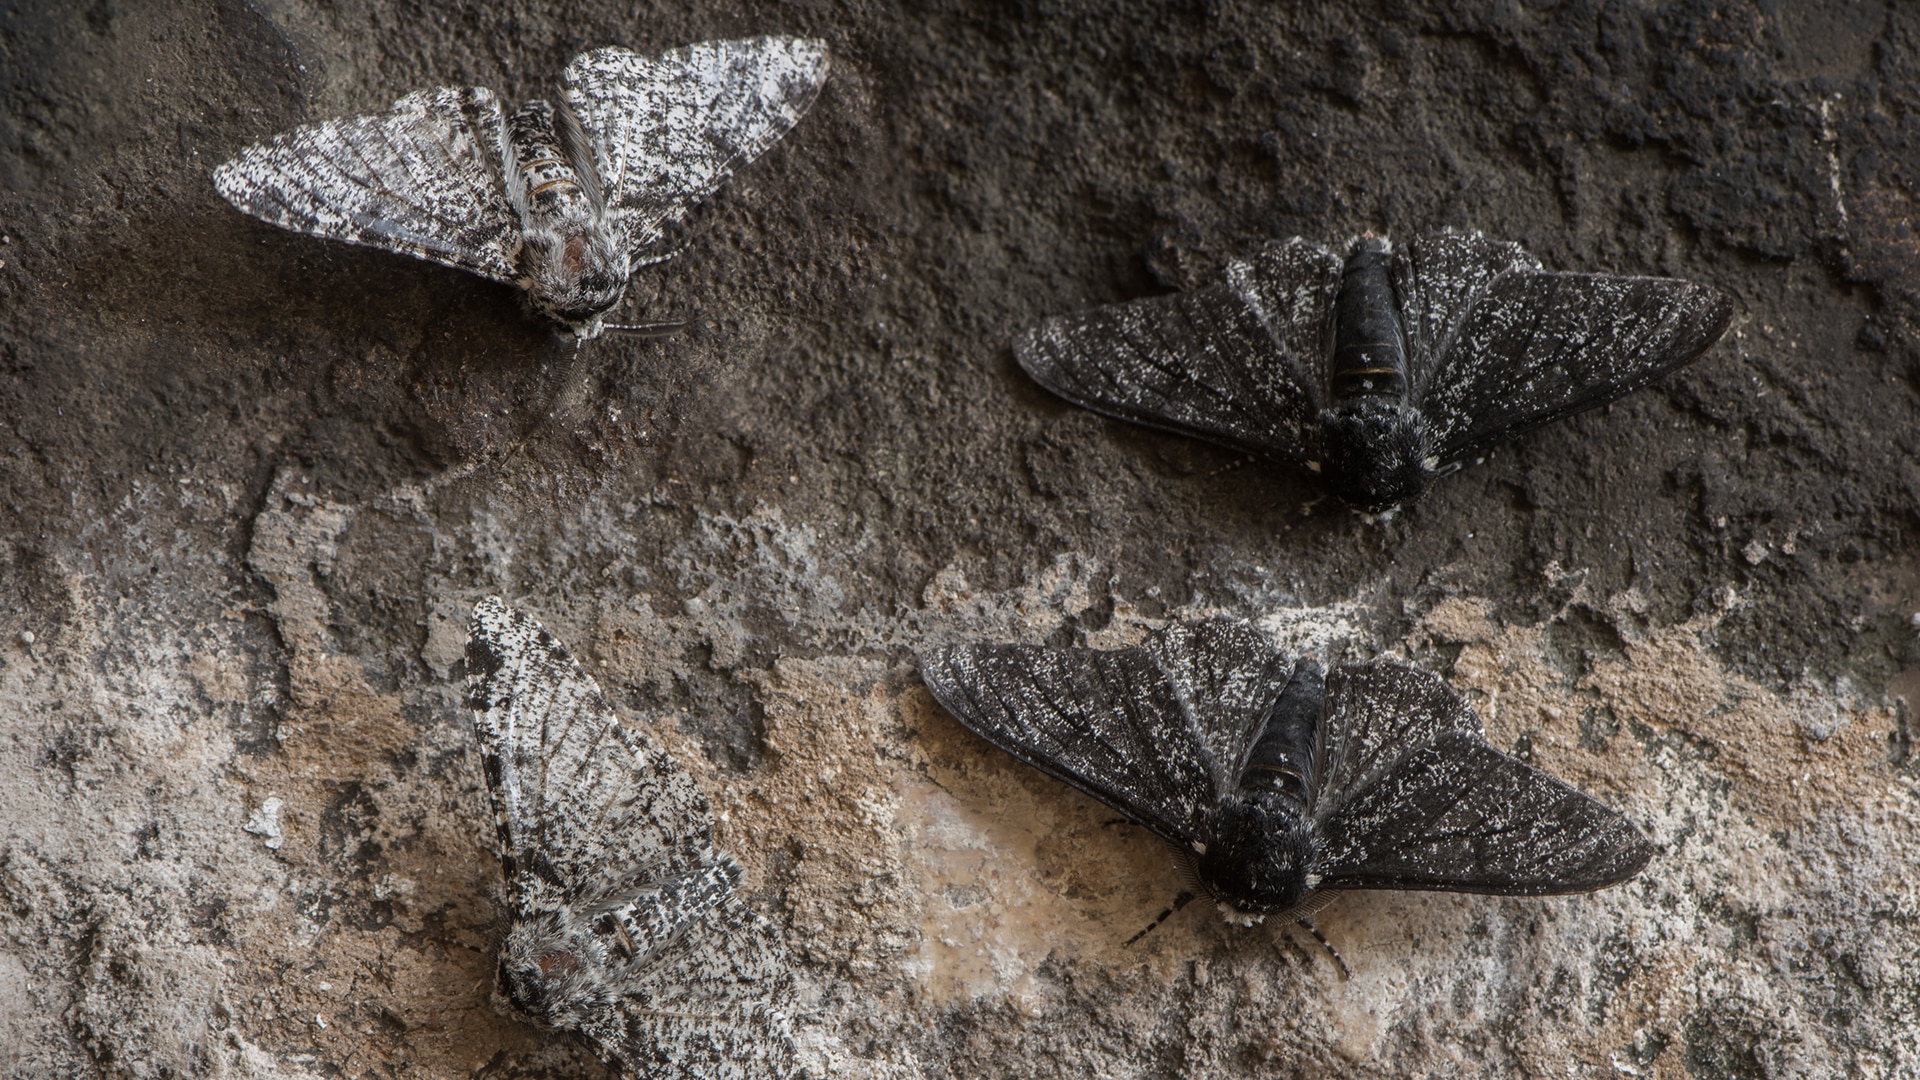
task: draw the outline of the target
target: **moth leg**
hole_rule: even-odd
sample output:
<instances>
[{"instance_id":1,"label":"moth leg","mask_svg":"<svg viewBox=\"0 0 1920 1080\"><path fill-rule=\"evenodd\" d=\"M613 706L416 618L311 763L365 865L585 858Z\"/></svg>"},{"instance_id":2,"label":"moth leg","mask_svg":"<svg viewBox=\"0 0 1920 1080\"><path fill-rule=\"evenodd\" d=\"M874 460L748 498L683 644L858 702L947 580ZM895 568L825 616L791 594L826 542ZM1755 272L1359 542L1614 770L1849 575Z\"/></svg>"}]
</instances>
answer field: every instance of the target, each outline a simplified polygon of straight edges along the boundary
<instances>
[{"instance_id":1,"label":"moth leg","mask_svg":"<svg viewBox=\"0 0 1920 1080\"><path fill-rule=\"evenodd\" d=\"M1295 919L1296 924L1307 931L1321 944L1337 965L1343 981L1350 979L1352 975L1351 970L1339 952L1323 934L1312 923L1306 916Z\"/></svg>"},{"instance_id":2,"label":"moth leg","mask_svg":"<svg viewBox=\"0 0 1920 1080\"><path fill-rule=\"evenodd\" d=\"M1150 924L1123 943L1123 948L1131 946L1160 925L1167 919L1193 901L1196 895L1193 891L1184 890L1175 897L1172 905L1157 916Z\"/></svg>"}]
</instances>

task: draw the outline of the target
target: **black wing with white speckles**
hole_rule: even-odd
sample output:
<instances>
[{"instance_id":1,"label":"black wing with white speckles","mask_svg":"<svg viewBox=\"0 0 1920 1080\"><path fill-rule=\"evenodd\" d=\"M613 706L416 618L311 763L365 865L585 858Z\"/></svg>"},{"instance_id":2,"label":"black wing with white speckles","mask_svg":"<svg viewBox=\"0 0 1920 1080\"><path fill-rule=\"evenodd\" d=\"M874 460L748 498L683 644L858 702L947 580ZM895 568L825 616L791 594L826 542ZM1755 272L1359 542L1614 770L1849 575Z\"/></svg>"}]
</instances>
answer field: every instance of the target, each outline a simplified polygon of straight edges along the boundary
<instances>
[{"instance_id":1,"label":"black wing with white speckles","mask_svg":"<svg viewBox=\"0 0 1920 1080\"><path fill-rule=\"evenodd\" d=\"M663 230L721 185L736 170L769 148L797 123L817 97L829 70L826 43L812 39L766 37L692 44L651 58L611 46L577 56L563 75L566 101L587 134L610 212L625 229L632 249L643 254L662 239Z\"/></svg>"},{"instance_id":2,"label":"black wing with white speckles","mask_svg":"<svg viewBox=\"0 0 1920 1080\"><path fill-rule=\"evenodd\" d=\"M1447 334L1432 343L1431 372L1418 405L1433 429L1433 453L1443 465L1463 463L1518 434L1617 399L1698 358L1724 335L1734 314L1730 299L1718 290L1677 279L1541 271L1527 259L1456 296L1448 296ZM1485 240L1448 234L1425 239L1430 247ZM1407 279L1425 284L1431 277L1413 270Z\"/></svg>"},{"instance_id":3,"label":"black wing with white speckles","mask_svg":"<svg viewBox=\"0 0 1920 1080\"><path fill-rule=\"evenodd\" d=\"M1315 868L1324 889L1378 888L1440 890L1513 895L1541 895L1589 891L1633 877L1652 856L1651 844L1624 817L1564 783L1486 744L1477 718L1461 698L1436 676L1400 664L1378 663L1337 667L1328 677L1325 729L1326 782L1309 814L1321 841Z\"/></svg>"},{"instance_id":4,"label":"black wing with white speckles","mask_svg":"<svg viewBox=\"0 0 1920 1080\"><path fill-rule=\"evenodd\" d=\"M1314 891L1365 888L1445 890L1526 895L1587 891L1630 878L1647 863L1652 847L1622 816L1565 784L1485 744L1478 718L1441 679L1407 666L1385 662L1341 666L1322 678L1317 662L1288 660L1257 628L1225 620L1168 626L1134 648L1109 651L997 645L942 647L922 655L922 673L935 698L966 726L1019 759L1068 782L1156 832L1190 857L1196 876L1221 902L1258 915L1296 908Z\"/></svg>"},{"instance_id":5,"label":"black wing with white speckles","mask_svg":"<svg viewBox=\"0 0 1920 1080\"><path fill-rule=\"evenodd\" d=\"M468 649L469 699L496 821L515 922L501 947L499 992L506 1009L544 1026L581 1031L601 1057L628 1076L698 1080L804 1077L787 1024L795 989L777 929L733 896L741 868L712 846L708 804L678 765L645 735L625 727L569 652L533 620L490 597L475 607Z\"/></svg>"},{"instance_id":6,"label":"black wing with white speckles","mask_svg":"<svg viewBox=\"0 0 1920 1080\"><path fill-rule=\"evenodd\" d=\"M1293 667L1262 632L1244 624L1221 620L1173 627L1151 637L1140 647L1110 651L1014 645L963 645L931 649L920 658L923 678L936 699L966 727L1012 755L1084 791L1182 847L1205 830L1208 814L1232 786L1245 748Z\"/></svg>"},{"instance_id":7,"label":"black wing with white speckles","mask_svg":"<svg viewBox=\"0 0 1920 1080\"><path fill-rule=\"evenodd\" d=\"M1340 279L1340 258L1319 247L1297 240L1271 247L1253 259L1230 265L1227 282L1190 292L1103 307L1051 319L1015 343L1016 358L1032 378L1066 400L1107 415L1202 438L1302 467L1318 458L1317 414L1324 405L1322 362L1329 316Z\"/></svg>"},{"instance_id":8,"label":"black wing with white speckles","mask_svg":"<svg viewBox=\"0 0 1920 1080\"><path fill-rule=\"evenodd\" d=\"M1731 301L1717 290L1675 279L1547 272L1521 246L1471 233L1444 231L1419 236L1397 251L1373 235L1356 238L1345 257L1297 238L1229 268L1226 282L1179 295L1141 300L1055 318L1015 342L1016 356L1034 380L1067 400L1110 416L1197 436L1315 473L1320 481L1357 508L1381 511L1416 497L1433 479L1527 430L1616 399L1697 358L1721 337L1733 317Z\"/></svg>"},{"instance_id":9,"label":"black wing with white speckles","mask_svg":"<svg viewBox=\"0 0 1920 1080\"><path fill-rule=\"evenodd\" d=\"M485 88L442 88L408 94L383 113L330 120L299 127L245 149L215 170L214 183L220 194L244 212L281 227L430 260L505 282L515 280L521 221L506 197L503 172L508 166L504 120L497 98Z\"/></svg>"}]
</instances>

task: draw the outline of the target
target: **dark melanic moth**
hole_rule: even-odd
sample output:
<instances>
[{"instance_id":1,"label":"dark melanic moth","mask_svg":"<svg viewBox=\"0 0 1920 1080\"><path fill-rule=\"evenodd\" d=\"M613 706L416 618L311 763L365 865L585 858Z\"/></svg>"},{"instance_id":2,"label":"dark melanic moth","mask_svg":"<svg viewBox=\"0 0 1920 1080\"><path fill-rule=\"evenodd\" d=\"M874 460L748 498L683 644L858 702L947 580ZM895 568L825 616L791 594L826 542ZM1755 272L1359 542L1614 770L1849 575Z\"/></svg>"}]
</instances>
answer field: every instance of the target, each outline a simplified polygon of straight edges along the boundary
<instances>
[{"instance_id":1,"label":"dark melanic moth","mask_svg":"<svg viewBox=\"0 0 1920 1080\"><path fill-rule=\"evenodd\" d=\"M693 44L650 58L613 46L580 54L565 69L561 102L531 101L508 116L492 91L479 87L448 87L409 93L385 112L301 126L243 150L213 173L216 190L240 210L280 227L426 259L520 287L533 309L585 340L611 328L602 319L622 300L632 270L667 257L670 228L733 173L778 141L812 105L828 73L827 48L819 40L767 37Z\"/></svg>"},{"instance_id":2,"label":"dark melanic moth","mask_svg":"<svg viewBox=\"0 0 1920 1080\"><path fill-rule=\"evenodd\" d=\"M496 823L513 924L498 954L496 1001L506 1012L542 1026L575 1031L621 1077L763 1080L804 1076L787 1023L795 989L778 930L734 897L742 868L712 846L709 806L684 771L646 736L624 727L568 651L533 620L490 597L474 609L466 655L470 705Z\"/></svg>"},{"instance_id":3,"label":"dark melanic moth","mask_svg":"<svg viewBox=\"0 0 1920 1080\"><path fill-rule=\"evenodd\" d=\"M1198 437L1316 474L1321 483L1360 511L1380 512L1415 498L1434 480L1522 432L1615 399L1700 356L1724 334L1734 314L1729 298L1717 290L1675 279L1547 272L1517 244L1443 230L1420 236L1396 250L1372 234L1355 239L1345 257L1298 237L1228 266L1225 282L1186 293L1119 304L1054 318L1021 338L1014 348L1020 364L1042 386L1073 403L1110 416Z\"/></svg>"},{"instance_id":4,"label":"dark melanic moth","mask_svg":"<svg viewBox=\"0 0 1920 1080\"><path fill-rule=\"evenodd\" d=\"M1508 895L1548 895L1590 891L1630 879L1653 854L1649 841L1619 813L1485 743L1478 717L1440 678L1384 660L1324 670L1316 660L1288 658L1258 629L1229 619L1169 626L1136 647L1110 651L1011 645L963 645L935 649L921 656L922 677L938 702L966 727L1011 755L1087 793L1172 844L1188 880L1237 921L1309 914L1340 890L1436 890Z\"/></svg>"}]
</instances>

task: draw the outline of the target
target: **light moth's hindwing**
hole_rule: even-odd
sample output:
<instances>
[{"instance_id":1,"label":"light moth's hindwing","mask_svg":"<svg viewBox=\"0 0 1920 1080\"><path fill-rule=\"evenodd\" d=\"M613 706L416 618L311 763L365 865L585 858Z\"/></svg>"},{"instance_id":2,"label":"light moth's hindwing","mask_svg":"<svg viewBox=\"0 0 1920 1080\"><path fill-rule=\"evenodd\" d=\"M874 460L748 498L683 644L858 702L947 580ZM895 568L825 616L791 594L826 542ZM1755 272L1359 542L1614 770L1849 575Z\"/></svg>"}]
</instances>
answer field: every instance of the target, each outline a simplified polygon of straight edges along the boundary
<instances>
[{"instance_id":1,"label":"light moth's hindwing","mask_svg":"<svg viewBox=\"0 0 1920 1080\"><path fill-rule=\"evenodd\" d=\"M1359 509L1380 510L1417 496L1427 484L1517 434L1616 399L1697 358L1723 335L1733 316L1730 298L1713 288L1667 278L1547 272L1518 245L1463 232L1443 231L1421 235L1390 255L1391 290L1339 297L1340 271L1365 253L1389 250L1382 240L1362 236L1345 257L1297 238L1228 267L1226 282L1190 292L1129 302L1051 319L1015 343L1016 358L1037 382L1069 401L1118 418L1193 435L1307 471ZM1367 387L1336 378L1338 304L1393 305L1344 320L1348 325L1399 326L1407 345L1404 376Z\"/></svg>"},{"instance_id":2,"label":"light moth's hindwing","mask_svg":"<svg viewBox=\"0 0 1920 1080\"><path fill-rule=\"evenodd\" d=\"M1226 620L1168 626L1137 647L1110 651L1003 645L964 645L931 649L920 658L924 678L935 699L965 726L998 747L1093 796L1187 852L1202 885L1227 906L1255 915L1289 910L1317 890L1373 888L1535 895L1588 891L1629 879L1647 863L1653 848L1623 816L1563 783L1485 744L1478 719L1444 681L1389 661L1335 667L1320 688L1317 664L1287 660L1256 628ZM1293 739L1262 740L1290 683L1311 693L1305 705L1317 719ZM1300 774L1303 784L1273 783L1275 767Z\"/></svg>"},{"instance_id":3,"label":"light moth's hindwing","mask_svg":"<svg viewBox=\"0 0 1920 1080\"><path fill-rule=\"evenodd\" d=\"M685 1078L802 1076L788 1025L794 986L777 929L733 896L741 872L732 859L712 849L709 807L685 773L646 736L621 724L592 680L559 642L526 616L489 597L474 609L468 647L469 701L498 829L514 922L501 949L499 995L512 1012L546 1026L579 1030L603 1059L630 1076Z\"/></svg>"}]
</instances>

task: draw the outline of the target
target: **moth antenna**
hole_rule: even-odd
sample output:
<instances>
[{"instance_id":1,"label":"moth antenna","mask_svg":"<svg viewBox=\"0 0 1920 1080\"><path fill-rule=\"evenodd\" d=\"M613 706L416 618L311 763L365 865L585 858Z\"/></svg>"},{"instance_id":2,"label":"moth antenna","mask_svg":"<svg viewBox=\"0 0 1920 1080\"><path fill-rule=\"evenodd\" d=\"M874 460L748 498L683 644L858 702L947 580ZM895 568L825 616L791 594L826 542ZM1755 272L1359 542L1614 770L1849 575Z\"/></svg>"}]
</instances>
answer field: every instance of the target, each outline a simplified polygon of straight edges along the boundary
<instances>
[{"instance_id":1,"label":"moth antenna","mask_svg":"<svg viewBox=\"0 0 1920 1080\"><path fill-rule=\"evenodd\" d=\"M1296 918L1296 924L1307 931L1321 944L1337 965L1343 981L1348 980L1352 977L1351 970L1338 951L1324 935L1306 917Z\"/></svg>"},{"instance_id":2,"label":"moth antenna","mask_svg":"<svg viewBox=\"0 0 1920 1080\"><path fill-rule=\"evenodd\" d=\"M1206 477L1210 478L1242 467L1255 461L1253 456L1243 456L1206 474Z\"/></svg>"},{"instance_id":3,"label":"moth antenna","mask_svg":"<svg viewBox=\"0 0 1920 1080\"><path fill-rule=\"evenodd\" d=\"M1195 893L1188 891L1183 891L1176 896L1172 905L1161 913L1147 926L1124 942L1123 947L1129 947L1145 936L1174 914L1183 908L1195 898Z\"/></svg>"},{"instance_id":4,"label":"moth antenna","mask_svg":"<svg viewBox=\"0 0 1920 1080\"><path fill-rule=\"evenodd\" d=\"M637 324L603 324L602 331L625 334L647 340L661 339L672 335L684 329L688 324L688 320Z\"/></svg>"}]
</instances>

